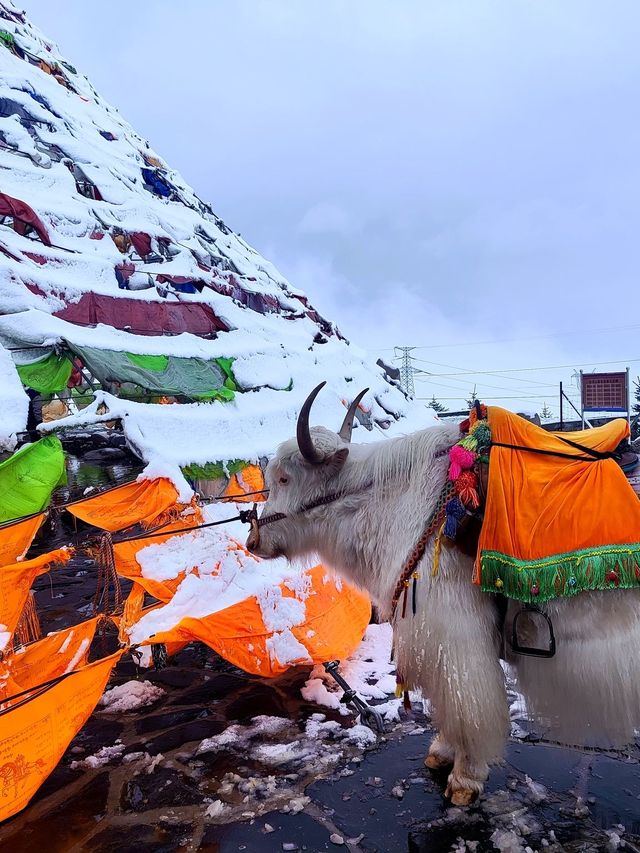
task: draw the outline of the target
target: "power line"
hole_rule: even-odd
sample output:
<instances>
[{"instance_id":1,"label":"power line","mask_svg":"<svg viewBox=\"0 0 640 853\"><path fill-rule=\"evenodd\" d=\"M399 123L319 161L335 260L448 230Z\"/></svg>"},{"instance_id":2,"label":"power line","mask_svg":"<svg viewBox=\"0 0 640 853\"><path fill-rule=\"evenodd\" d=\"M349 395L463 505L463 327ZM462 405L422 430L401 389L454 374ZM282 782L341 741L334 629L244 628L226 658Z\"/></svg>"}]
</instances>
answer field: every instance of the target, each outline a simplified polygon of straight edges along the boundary
<instances>
[{"instance_id":1,"label":"power line","mask_svg":"<svg viewBox=\"0 0 640 853\"><path fill-rule=\"evenodd\" d=\"M501 374L524 372L575 368L575 363L571 364L553 365L547 366L519 368L511 368L487 371L479 370L459 371L455 373L438 373L430 374L436 377L446 377L476 375L488 375L501 377ZM602 366L618 364L627 364L640 362L640 358L624 359L601 362L594 362L588 363L590 367ZM520 379L519 381L532 381L530 380Z\"/></svg>"},{"instance_id":2,"label":"power line","mask_svg":"<svg viewBox=\"0 0 640 853\"><path fill-rule=\"evenodd\" d=\"M425 349L463 347L494 344L532 341L558 337L567 337L571 336L628 330L639 329L639 324L622 326L592 329L582 329L573 332L569 331L556 332L543 335L532 336L520 338L502 339L463 342L457 341L455 343L434 345L423 345L414 347L411 349ZM381 351L390 351L392 348L388 348Z\"/></svg>"},{"instance_id":3,"label":"power line","mask_svg":"<svg viewBox=\"0 0 640 853\"><path fill-rule=\"evenodd\" d=\"M523 399L541 401L545 402L547 398L543 396L523 395L513 395L511 396L491 396L490 399L495 400L508 400ZM439 397L439 399L446 400L453 400L464 399L464 395L453 397ZM427 400L430 398L424 397L418 397L417 400Z\"/></svg>"}]
</instances>

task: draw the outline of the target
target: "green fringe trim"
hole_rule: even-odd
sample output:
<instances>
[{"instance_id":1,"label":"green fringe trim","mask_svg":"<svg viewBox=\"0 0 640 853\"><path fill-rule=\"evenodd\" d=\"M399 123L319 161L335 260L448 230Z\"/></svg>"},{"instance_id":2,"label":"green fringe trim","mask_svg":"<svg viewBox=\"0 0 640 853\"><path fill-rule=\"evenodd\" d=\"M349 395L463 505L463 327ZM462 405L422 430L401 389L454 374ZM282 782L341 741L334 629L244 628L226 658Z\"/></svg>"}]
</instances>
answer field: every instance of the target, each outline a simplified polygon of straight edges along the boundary
<instances>
[{"instance_id":1,"label":"green fringe trim","mask_svg":"<svg viewBox=\"0 0 640 853\"><path fill-rule=\"evenodd\" d=\"M583 591L595 590L640 588L640 543L600 546L534 560L520 560L497 551L483 550L480 556L481 587L484 592L501 593L508 597L527 603L543 602L558 597L575 595Z\"/></svg>"}]
</instances>

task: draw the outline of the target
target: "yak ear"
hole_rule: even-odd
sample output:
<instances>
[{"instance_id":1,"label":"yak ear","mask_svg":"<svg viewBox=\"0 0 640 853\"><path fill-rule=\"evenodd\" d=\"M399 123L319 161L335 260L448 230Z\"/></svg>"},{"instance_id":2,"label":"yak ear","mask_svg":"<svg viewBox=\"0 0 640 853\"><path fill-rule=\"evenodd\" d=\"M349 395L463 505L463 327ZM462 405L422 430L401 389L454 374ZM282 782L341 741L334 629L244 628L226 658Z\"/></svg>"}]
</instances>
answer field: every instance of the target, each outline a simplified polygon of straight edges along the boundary
<instances>
[{"instance_id":1,"label":"yak ear","mask_svg":"<svg viewBox=\"0 0 640 853\"><path fill-rule=\"evenodd\" d=\"M344 464L349 454L349 447L345 446L340 448L325 459L324 464L330 469L332 473L337 473Z\"/></svg>"}]
</instances>

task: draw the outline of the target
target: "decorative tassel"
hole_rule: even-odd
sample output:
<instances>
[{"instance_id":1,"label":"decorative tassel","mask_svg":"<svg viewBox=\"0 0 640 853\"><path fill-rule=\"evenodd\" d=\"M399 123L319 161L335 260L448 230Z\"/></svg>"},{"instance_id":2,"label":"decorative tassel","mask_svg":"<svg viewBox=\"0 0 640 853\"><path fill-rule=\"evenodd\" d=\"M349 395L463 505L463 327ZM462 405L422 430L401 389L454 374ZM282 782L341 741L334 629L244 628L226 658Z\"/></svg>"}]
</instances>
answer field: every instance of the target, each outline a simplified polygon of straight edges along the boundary
<instances>
[{"instance_id":1,"label":"decorative tassel","mask_svg":"<svg viewBox=\"0 0 640 853\"><path fill-rule=\"evenodd\" d=\"M403 600L402 613L402 618L405 618L406 614L406 610L409 584L408 580L404 582Z\"/></svg>"},{"instance_id":2,"label":"decorative tassel","mask_svg":"<svg viewBox=\"0 0 640 853\"><path fill-rule=\"evenodd\" d=\"M97 586L93 601L93 614L96 615L100 612L107 614L122 610L122 594L121 587L115 564L115 558L111 533L105 532L101 538L96 559L98 570ZM113 585L114 597L114 607L112 611L110 603L110 591Z\"/></svg>"},{"instance_id":3,"label":"decorative tassel","mask_svg":"<svg viewBox=\"0 0 640 853\"><path fill-rule=\"evenodd\" d=\"M396 677L395 698L401 698L405 691L405 687L404 680L402 676L398 670L396 673Z\"/></svg>"},{"instance_id":4,"label":"decorative tassel","mask_svg":"<svg viewBox=\"0 0 640 853\"><path fill-rule=\"evenodd\" d=\"M473 452L477 451L478 442L474 434L470 434L459 442L459 445L464 448Z\"/></svg>"},{"instance_id":5,"label":"decorative tassel","mask_svg":"<svg viewBox=\"0 0 640 853\"><path fill-rule=\"evenodd\" d=\"M462 472L455 482L456 492L463 504L469 506L473 509L477 509L480 505L480 501L477 489L478 487L478 480L476 474L472 471L468 470Z\"/></svg>"},{"instance_id":6,"label":"decorative tassel","mask_svg":"<svg viewBox=\"0 0 640 853\"><path fill-rule=\"evenodd\" d=\"M476 461L477 455L473 452L459 445L454 445L449 452L450 464L448 476L450 481L456 481L464 469L470 469Z\"/></svg>"},{"instance_id":7,"label":"decorative tassel","mask_svg":"<svg viewBox=\"0 0 640 853\"><path fill-rule=\"evenodd\" d=\"M413 581L412 588L412 612L414 616L416 615L417 603L416 605L417 586L417 582L420 576L417 572L414 572L412 576Z\"/></svg>"},{"instance_id":8,"label":"decorative tassel","mask_svg":"<svg viewBox=\"0 0 640 853\"><path fill-rule=\"evenodd\" d=\"M455 539L460 521L466 516L466 510L459 498L455 497L446 503L446 517L444 527L444 535L450 539Z\"/></svg>"},{"instance_id":9,"label":"decorative tassel","mask_svg":"<svg viewBox=\"0 0 640 853\"><path fill-rule=\"evenodd\" d=\"M476 424L472 430L472 436L476 439L478 452L481 453L487 450L491 442L491 432L487 422L481 421Z\"/></svg>"},{"instance_id":10,"label":"decorative tassel","mask_svg":"<svg viewBox=\"0 0 640 853\"><path fill-rule=\"evenodd\" d=\"M403 697L403 706L406 711L411 711L412 709L410 695L408 690L404 690Z\"/></svg>"},{"instance_id":11,"label":"decorative tassel","mask_svg":"<svg viewBox=\"0 0 640 853\"><path fill-rule=\"evenodd\" d=\"M41 638L42 634L41 627L37 611L33 592L29 592L23 611L15 630L15 639L19 645L25 645Z\"/></svg>"},{"instance_id":12,"label":"decorative tassel","mask_svg":"<svg viewBox=\"0 0 640 853\"><path fill-rule=\"evenodd\" d=\"M140 523L144 530L159 528L178 521L182 518L183 511L185 507L179 504L175 504L162 512L154 518L150 520L142 520Z\"/></svg>"},{"instance_id":13,"label":"decorative tassel","mask_svg":"<svg viewBox=\"0 0 640 853\"><path fill-rule=\"evenodd\" d=\"M442 523L442 524L437 535L434 547L433 563L431 575L434 577L438 575L442 543L442 536L445 530L446 521Z\"/></svg>"}]
</instances>

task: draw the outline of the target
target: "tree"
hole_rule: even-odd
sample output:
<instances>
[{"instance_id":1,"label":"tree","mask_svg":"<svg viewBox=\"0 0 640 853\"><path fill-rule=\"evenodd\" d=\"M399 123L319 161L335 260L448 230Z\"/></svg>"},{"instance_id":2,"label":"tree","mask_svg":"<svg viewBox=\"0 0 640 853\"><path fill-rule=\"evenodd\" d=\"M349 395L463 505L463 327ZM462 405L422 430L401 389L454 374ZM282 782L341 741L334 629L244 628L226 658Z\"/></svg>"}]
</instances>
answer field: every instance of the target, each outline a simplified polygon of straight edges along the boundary
<instances>
[{"instance_id":1,"label":"tree","mask_svg":"<svg viewBox=\"0 0 640 853\"><path fill-rule=\"evenodd\" d=\"M540 417L544 419L550 419L553 415L545 400L542 410L540 414Z\"/></svg>"},{"instance_id":2,"label":"tree","mask_svg":"<svg viewBox=\"0 0 640 853\"><path fill-rule=\"evenodd\" d=\"M428 404L429 407L433 409L437 413L442 413L448 411L447 407L441 403L435 398L435 394L433 394L432 399Z\"/></svg>"},{"instance_id":3,"label":"tree","mask_svg":"<svg viewBox=\"0 0 640 853\"><path fill-rule=\"evenodd\" d=\"M468 409L469 409L473 408L474 404L478 398L477 396L476 389L476 385L474 385L472 393L470 397L466 401L466 405Z\"/></svg>"},{"instance_id":4,"label":"tree","mask_svg":"<svg viewBox=\"0 0 640 853\"><path fill-rule=\"evenodd\" d=\"M637 377L634 381L635 390L634 391L634 397L636 402L632 406L632 412L637 415L640 415L640 377Z\"/></svg>"}]
</instances>

